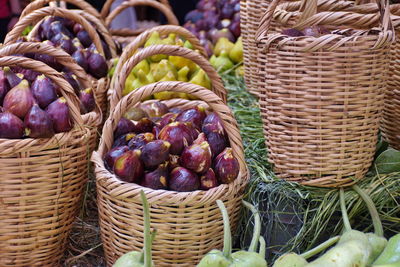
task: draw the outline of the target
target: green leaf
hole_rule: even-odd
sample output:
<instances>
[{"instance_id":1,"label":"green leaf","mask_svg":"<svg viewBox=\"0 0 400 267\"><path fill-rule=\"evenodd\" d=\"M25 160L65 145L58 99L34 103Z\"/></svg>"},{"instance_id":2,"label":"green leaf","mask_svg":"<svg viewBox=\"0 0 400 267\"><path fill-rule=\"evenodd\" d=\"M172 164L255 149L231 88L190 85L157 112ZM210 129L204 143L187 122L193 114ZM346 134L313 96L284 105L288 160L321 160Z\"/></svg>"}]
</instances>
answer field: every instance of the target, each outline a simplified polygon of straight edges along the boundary
<instances>
[{"instance_id":1,"label":"green leaf","mask_svg":"<svg viewBox=\"0 0 400 267\"><path fill-rule=\"evenodd\" d=\"M380 154L376 160L375 163L378 172L381 174L396 172L400 172L400 151L393 149L388 149Z\"/></svg>"}]
</instances>

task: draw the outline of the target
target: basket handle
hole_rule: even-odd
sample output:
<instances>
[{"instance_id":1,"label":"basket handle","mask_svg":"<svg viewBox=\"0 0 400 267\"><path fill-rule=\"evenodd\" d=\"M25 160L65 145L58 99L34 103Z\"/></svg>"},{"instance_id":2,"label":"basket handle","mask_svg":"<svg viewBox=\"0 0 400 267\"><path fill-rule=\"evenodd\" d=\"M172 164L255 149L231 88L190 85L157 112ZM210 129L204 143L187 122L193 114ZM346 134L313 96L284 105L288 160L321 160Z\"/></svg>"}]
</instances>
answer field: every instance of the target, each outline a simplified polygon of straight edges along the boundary
<instances>
[{"instance_id":1,"label":"basket handle","mask_svg":"<svg viewBox=\"0 0 400 267\"><path fill-rule=\"evenodd\" d=\"M118 63L115 70L115 73L120 73L124 64L129 58L133 56L137 49L143 46L153 32L158 32L162 35L166 35L170 33L175 33L179 36L183 37L191 43L195 49L199 50L199 53L206 58L208 58L206 52L204 48L200 43L196 36L186 29L182 27L173 25L160 25L162 26L157 26L147 30L143 32L134 39L134 41L124 48L123 52L119 59ZM113 76L111 83L113 85L115 80L115 76Z\"/></svg>"},{"instance_id":2,"label":"basket handle","mask_svg":"<svg viewBox=\"0 0 400 267\"><path fill-rule=\"evenodd\" d=\"M152 7L159 10L161 12L165 15L169 24L175 25L179 25L179 23L176 17L170 8L163 4L154 0L130 0L124 2L120 5L114 10L106 17L106 26L109 27L114 18L121 12L125 9L129 7L139 6L143 6L143 5Z\"/></svg>"},{"instance_id":3,"label":"basket handle","mask_svg":"<svg viewBox=\"0 0 400 267\"><path fill-rule=\"evenodd\" d=\"M189 59L201 67L204 71L209 77L211 81L212 85L212 89L226 104L226 91L220 77L216 71L204 57L197 53L187 48L171 45L153 45L148 47L141 50L132 57L126 62L121 70L116 77L110 101L110 109L113 109L122 97L122 92L125 86L125 82L134 67L141 61L151 56L161 54L171 55L176 56L180 56Z\"/></svg>"},{"instance_id":4,"label":"basket handle","mask_svg":"<svg viewBox=\"0 0 400 267\"><path fill-rule=\"evenodd\" d=\"M30 69L44 74L54 82L60 89L62 95L67 101L72 119L76 125L83 126L83 121L80 112L79 104L79 100L70 84L61 76L58 72L47 65L39 61L33 60L29 58L24 57L6 56L2 56L0 59L0 67L11 66L19 66L23 68Z\"/></svg>"},{"instance_id":5,"label":"basket handle","mask_svg":"<svg viewBox=\"0 0 400 267\"><path fill-rule=\"evenodd\" d=\"M111 7L111 6L115 0L107 0L104 4L102 9L100 13L103 18L105 18L109 15ZM170 5L168 0L160 0L160 2L169 8L172 9Z\"/></svg>"},{"instance_id":6,"label":"basket handle","mask_svg":"<svg viewBox=\"0 0 400 267\"><path fill-rule=\"evenodd\" d=\"M87 2L82 0L62 0L65 2L72 4L80 9L81 9L87 13L92 15L99 19L102 22L102 18L99 12L92 6ZM51 3L55 1L53 0L35 0L28 4L22 12L20 18L20 19L30 13L36 10L46 6L46 5Z\"/></svg>"},{"instance_id":7,"label":"basket handle","mask_svg":"<svg viewBox=\"0 0 400 267\"><path fill-rule=\"evenodd\" d=\"M103 134L100 141L99 150L100 155L103 155L112 148L113 140L113 133L116 128L119 121L125 112L146 98L158 92L166 91L181 92L188 93L207 103L213 111L217 113L221 119L223 125L228 137L235 156L238 160L240 164L240 169L243 171L247 169L245 163L242 141L237 122L228 106L224 103L222 99L213 92L203 87L191 83L181 82L158 82L141 87L122 98L111 111L109 117L106 121L103 130Z\"/></svg>"},{"instance_id":8,"label":"basket handle","mask_svg":"<svg viewBox=\"0 0 400 267\"><path fill-rule=\"evenodd\" d=\"M39 21L47 16L57 16L67 18L72 20L82 25L83 27L88 33L90 37L93 41L96 47L100 54L104 56L104 51L98 34L96 31L86 19L77 13L70 10L49 6L34 11L20 19L11 31L7 35L5 39L4 44L11 44L16 42L21 35L23 31L27 26L37 24Z\"/></svg>"}]
</instances>

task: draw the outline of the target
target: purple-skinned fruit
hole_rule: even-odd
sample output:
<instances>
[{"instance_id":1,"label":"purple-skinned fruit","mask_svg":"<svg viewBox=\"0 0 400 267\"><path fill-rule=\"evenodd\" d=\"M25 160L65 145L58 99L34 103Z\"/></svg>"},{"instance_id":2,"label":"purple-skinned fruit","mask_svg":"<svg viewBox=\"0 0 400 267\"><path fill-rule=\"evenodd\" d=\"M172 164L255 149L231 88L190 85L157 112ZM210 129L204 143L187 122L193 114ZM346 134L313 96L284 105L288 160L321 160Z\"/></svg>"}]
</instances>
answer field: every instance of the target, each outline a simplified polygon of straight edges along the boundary
<instances>
[{"instance_id":1,"label":"purple-skinned fruit","mask_svg":"<svg viewBox=\"0 0 400 267\"><path fill-rule=\"evenodd\" d=\"M118 146L120 147L115 147L110 150L104 157L104 164L107 170L112 171L113 173L113 169L115 161L115 160L129 150L130 149L126 146Z\"/></svg>"},{"instance_id":2,"label":"purple-skinned fruit","mask_svg":"<svg viewBox=\"0 0 400 267\"><path fill-rule=\"evenodd\" d=\"M210 40L206 39L200 39L200 43L204 48L206 51L208 56L211 57L213 54L213 49L214 49L212 44Z\"/></svg>"},{"instance_id":3,"label":"purple-skinned fruit","mask_svg":"<svg viewBox=\"0 0 400 267\"><path fill-rule=\"evenodd\" d=\"M210 146L212 154L213 159L214 158L222 152L227 146L227 141L225 136L217 132L211 132L206 135L206 137L208 142Z\"/></svg>"},{"instance_id":4,"label":"purple-skinned fruit","mask_svg":"<svg viewBox=\"0 0 400 267\"><path fill-rule=\"evenodd\" d=\"M114 147L127 146L130 140L134 138L137 135L134 133L128 133L121 136L114 140L114 142L112 146L114 149Z\"/></svg>"},{"instance_id":5,"label":"purple-skinned fruit","mask_svg":"<svg viewBox=\"0 0 400 267\"><path fill-rule=\"evenodd\" d=\"M18 76L8 67L4 67L3 69L4 75L7 80L8 84L9 84L10 88L12 88L18 85L22 80L19 76Z\"/></svg>"},{"instance_id":6,"label":"purple-skinned fruit","mask_svg":"<svg viewBox=\"0 0 400 267\"><path fill-rule=\"evenodd\" d=\"M19 84L11 89L6 95L4 99L3 104L4 109L12 113L18 117L23 119L35 102L35 100L29 87L29 84L27 80L22 80Z\"/></svg>"},{"instance_id":7,"label":"purple-skinned fruit","mask_svg":"<svg viewBox=\"0 0 400 267\"><path fill-rule=\"evenodd\" d=\"M58 98L57 96L56 89L53 83L49 78L42 74L42 75L38 76L31 86L31 91L38 104L40 108L45 109L49 104L53 102Z\"/></svg>"},{"instance_id":8,"label":"purple-skinned fruit","mask_svg":"<svg viewBox=\"0 0 400 267\"><path fill-rule=\"evenodd\" d=\"M169 186L171 190L179 192L188 192L198 190L200 186L200 181L198 176L193 172L185 168L181 167L178 167L173 169L170 173L169 178Z\"/></svg>"},{"instance_id":9,"label":"purple-skinned fruit","mask_svg":"<svg viewBox=\"0 0 400 267\"><path fill-rule=\"evenodd\" d=\"M24 79L28 80L29 83L32 83L36 78L36 77L40 75L40 73L32 70L31 69L27 69L17 66L13 67L11 69L14 73L18 73L23 75Z\"/></svg>"},{"instance_id":10,"label":"purple-skinned fruit","mask_svg":"<svg viewBox=\"0 0 400 267\"><path fill-rule=\"evenodd\" d=\"M84 48L84 47L81 42L80 42L78 38L77 39L76 37L72 39L73 46L75 47L75 50L79 50L77 49L83 50Z\"/></svg>"},{"instance_id":11,"label":"purple-skinned fruit","mask_svg":"<svg viewBox=\"0 0 400 267\"><path fill-rule=\"evenodd\" d=\"M5 96L10 89L10 86L3 70L0 69L0 106L4 105L3 104L3 101Z\"/></svg>"},{"instance_id":12,"label":"purple-skinned fruit","mask_svg":"<svg viewBox=\"0 0 400 267\"><path fill-rule=\"evenodd\" d=\"M192 122L185 122L184 124L186 127L188 131L192 137L193 140L197 139L199 134L200 134L200 131L196 128Z\"/></svg>"},{"instance_id":13,"label":"purple-skinned fruit","mask_svg":"<svg viewBox=\"0 0 400 267\"><path fill-rule=\"evenodd\" d=\"M141 153L142 151L140 158L144 164L146 168L151 169L156 167L160 164L164 162L169 159L169 152L170 146L171 146L169 142L161 140L155 140L145 144L141 150Z\"/></svg>"},{"instance_id":14,"label":"purple-skinned fruit","mask_svg":"<svg viewBox=\"0 0 400 267\"><path fill-rule=\"evenodd\" d=\"M88 61L84 52L84 50L77 49L72 55L72 57L76 62L79 66L81 66L87 73L88 71Z\"/></svg>"},{"instance_id":15,"label":"purple-skinned fruit","mask_svg":"<svg viewBox=\"0 0 400 267\"><path fill-rule=\"evenodd\" d=\"M212 188L216 187L219 185L216 177L214 172L212 168L209 168L207 172L200 176L200 189L203 190L208 190Z\"/></svg>"},{"instance_id":16,"label":"purple-skinned fruit","mask_svg":"<svg viewBox=\"0 0 400 267\"><path fill-rule=\"evenodd\" d=\"M228 39L229 41L234 42L235 40L235 39L233 35L228 28L224 28L219 30L218 29L214 29L209 32L209 37L210 37L213 44L216 44L218 40L219 39L224 37Z\"/></svg>"},{"instance_id":17,"label":"purple-skinned fruit","mask_svg":"<svg viewBox=\"0 0 400 267\"><path fill-rule=\"evenodd\" d=\"M184 20L187 22L188 21L192 21L190 22L195 23L199 20L203 19L203 13L197 10L193 10L189 12L186 15Z\"/></svg>"},{"instance_id":18,"label":"purple-skinned fruit","mask_svg":"<svg viewBox=\"0 0 400 267\"><path fill-rule=\"evenodd\" d=\"M175 108L172 108L168 111L175 114L178 114L182 112L182 109L181 109L177 107L173 107Z\"/></svg>"},{"instance_id":19,"label":"purple-skinned fruit","mask_svg":"<svg viewBox=\"0 0 400 267\"><path fill-rule=\"evenodd\" d=\"M87 31L83 30L79 31L76 35L76 36L85 48L89 47L92 43L92 41Z\"/></svg>"},{"instance_id":20,"label":"purple-skinned fruit","mask_svg":"<svg viewBox=\"0 0 400 267\"><path fill-rule=\"evenodd\" d=\"M49 33L50 29L50 27L51 23L55 21L55 18L53 16L49 16L45 18L41 24L39 30L40 34L40 38L43 40L47 39L47 34Z\"/></svg>"},{"instance_id":21,"label":"purple-skinned fruit","mask_svg":"<svg viewBox=\"0 0 400 267\"><path fill-rule=\"evenodd\" d=\"M169 157L169 169L171 172L174 168L178 167L182 167L180 165L180 156L178 155L174 155L170 154Z\"/></svg>"},{"instance_id":22,"label":"purple-skinned fruit","mask_svg":"<svg viewBox=\"0 0 400 267\"><path fill-rule=\"evenodd\" d=\"M70 114L68 105L66 99L63 97L61 97L51 103L47 106L46 111L49 115L53 123L54 132L56 133L67 132L71 130L73 126L73 125Z\"/></svg>"},{"instance_id":23,"label":"purple-skinned fruit","mask_svg":"<svg viewBox=\"0 0 400 267\"><path fill-rule=\"evenodd\" d=\"M231 19L233 17L234 13L234 6L228 3L226 3L222 8L220 14L220 18L223 19Z\"/></svg>"},{"instance_id":24,"label":"purple-skinned fruit","mask_svg":"<svg viewBox=\"0 0 400 267\"><path fill-rule=\"evenodd\" d=\"M154 124L154 122L149 119L150 118L145 117L141 119L134 124L134 128L133 132L137 133L138 134L148 132L152 132Z\"/></svg>"},{"instance_id":25,"label":"purple-skinned fruit","mask_svg":"<svg viewBox=\"0 0 400 267\"><path fill-rule=\"evenodd\" d=\"M161 117L165 114L168 113L168 107L163 103L159 101L153 101L149 103L147 102L141 104L140 107L142 109L147 113L149 117Z\"/></svg>"},{"instance_id":26,"label":"purple-skinned fruit","mask_svg":"<svg viewBox=\"0 0 400 267\"><path fill-rule=\"evenodd\" d=\"M191 145L193 141L193 137L191 131L184 123L180 122L174 122L165 126L160 132L158 138L162 140L168 141L171 145L170 149L170 153L176 155L180 155L185 147Z\"/></svg>"},{"instance_id":27,"label":"purple-skinned fruit","mask_svg":"<svg viewBox=\"0 0 400 267\"><path fill-rule=\"evenodd\" d=\"M92 88L86 88L88 89L81 90L79 94L80 104L80 110L82 114L85 114L90 112L94 110L96 106L95 98L93 92Z\"/></svg>"},{"instance_id":28,"label":"purple-skinned fruit","mask_svg":"<svg viewBox=\"0 0 400 267\"><path fill-rule=\"evenodd\" d=\"M232 23L230 24L228 28L233 35L234 35L235 39L239 38L241 35L240 21L232 21Z\"/></svg>"},{"instance_id":29,"label":"purple-skinned fruit","mask_svg":"<svg viewBox=\"0 0 400 267\"><path fill-rule=\"evenodd\" d=\"M128 110L128 111L124 113L124 117L130 120L138 121L143 118L146 117L147 117L147 113L142 109L138 107L134 107Z\"/></svg>"},{"instance_id":30,"label":"purple-skinned fruit","mask_svg":"<svg viewBox=\"0 0 400 267\"><path fill-rule=\"evenodd\" d=\"M141 149L148 143L154 140L155 140L155 138L154 134L150 133L142 133L137 135L130 140L128 144L130 150Z\"/></svg>"},{"instance_id":31,"label":"purple-skinned fruit","mask_svg":"<svg viewBox=\"0 0 400 267\"><path fill-rule=\"evenodd\" d=\"M170 123L174 122L176 118L178 115L174 113L165 113L161 118L161 120L157 123L160 130Z\"/></svg>"},{"instance_id":32,"label":"purple-skinned fruit","mask_svg":"<svg viewBox=\"0 0 400 267\"><path fill-rule=\"evenodd\" d=\"M108 60L112 58L111 50L110 49L107 43L102 39L101 40L102 47L105 55L105 58Z\"/></svg>"},{"instance_id":33,"label":"purple-skinned fruit","mask_svg":"<svg viewBox=\"0 0 400 267\"><path fill-rule=\"evenodd\" d=\"M118 123L116 128L114 132L114 139L115 139L122 135L132 132L134 132L135 128L135 126L133 122L127 119L122 117Z\"/></svg>"},{"instance_id":34,"label":"purple-skinned fruit","mask_svg":"<svg viewBox=\"0 0 400 267\"><path fill-rule=\"evenodd\" d=\"M62 49L69 54L72 55L76 49L75 48L72 42L72 40L68 37L67 36L63 36L63 38L58 42L57 46Z\"/></svg>"},{"instance_id":35,"label":"purple-skinned fruit","mask_svg":"<svg viewBox=\"0 0 400 267\"><path fill-rule=\"evenodd\" d=\"M108 67L105 58L96 51L97 52L89 53L88 62L88 72L94 77L98 79L99 79L106 76L107 75Z\"/></svg>"},{"instance_id":36,"label":"purple-skinned fruit","mask_svg":"<svg viewBox=\"0 0 400 267\"><path fill-rule=\"evenodd\" d=\"M155 169L156 170L150 172L146 172L144 177L141 183L142 186L150 188L154 190L165 189L169 188L168 187L168 177L169 173L168 166L168 162L161 164Z\"/></svg>"},{"instance_id":37,"label":"purple-skinned fruit","mask_svg":"<svg viewBox=\"0 0 400 267\"><path fill-rule=\"evenodd\" d=\"M15 139L19 139L23 137L24 131L24 126L22 120L13 114L9 112L5 111L5 112L0 113L0 138Z\"/></svg>"},{"instance_id":38,"label":"purple-skinned fruit","mask_svg":"<svg viewBox=\"0 0 400 267\"><path fill-rule=\"evenodd\" d=\"M62 75L65 79L71 86L74 90L76 94L79 94L81 87L77 78L76 75L73 74L68 72L61 72Z\"/></svg>"},{"instance_id":39,"label":"purple-skinned fruit","mask_svg":"<svg viewBox=\"0 0 400 267\"><path fill-rule=\"evenodd\" d=\"M199 144L193 144L185 148L182 153L180 157L180 165L184 167L197 173L203 173L207 171L211 167L212 159L211 150L209 145L207 141L204 141Z\"/></svg>"},{"instance_id":40,"label":"purple-skinned fruit","mask_svg":"<svg viewBox=\"0 0 400 267\"><path fill-rule=\"evenodd\" d=\"M49 115L36 104L34 104L30 110L26 115L24 120L25 128L25 136L32 138L51 138L54 134L53 123Z\"/></svg>"},{"instance_id":41,"label":"purple-skinned fruit","mask_svg":"<svg viewBox=\"0 0 400 267\"><path fill-rule=\"evenodd\" d=\"M197 106L197 107L184 110L176 117L175 121L182 122L191 122L197 129L201 129L202 125L203 122L207 115L206 116L205 108L201 106Z\"/></svg>"},{"instance_id":42,"label":"purple-skinned fruit","mask_svg":"<svg viewBox=\"0 0 400 267\"><path fill-rule=\"evenodd\" d=\"M295 37L304 36L303 32L300 31L296 29L292 28L288 29L284 29L282 32L282 34L286 35L290 37Z\"/></svg>"},{"instance_id":43,"label":"purple-skinned fruit","mask_svg":"<svg viewBox=\"0 0 400 267\"><path fill-rule=\"evenodd\" d=\"M77 23L75 23L73 27L73 32L75 35L80 31L84 30L83 26L81 24Z\"/></svg>"},{"instance_id":44,"label":"purple-skinned fruit","mask_svg":"<svg viewBox=\"0 0 400 267\"><path fill-rule=\"evenodd\" d=\"M228 184L234 181L237 177L239 173L239 164L238 160L234 157L232 148L228 147L215 158L214 163L214 170L219 183L224 184Z\"/></svg>"},{"instance_id":45,"label":"purple-skinned fruit","mask_svg":"<svg viewBox=\"0 0 400 267\"><path fill-rule=\"evenodd\" d=\"M122 180L126 182L133 183L138 183L142 177L144 173L144 169L143 164L140 160L140 154L141 154L139 150L132 150L127 151L115 160L113 169L115 174Z\"/></svg>"},{"instance_id":46,"label":"purple-skinned fruit","mask_svg":"<svg viewBox=\"0 0 400 267\"><path fill-rule=\"evenodd\" d=\"M53 37L59 33L62 33L70 38L73 38L73 36L71 32L59 21L53 21L50 25L49 31L46 34L46 38L47 40L51 40Z\"/></svg>"}]
</instances>

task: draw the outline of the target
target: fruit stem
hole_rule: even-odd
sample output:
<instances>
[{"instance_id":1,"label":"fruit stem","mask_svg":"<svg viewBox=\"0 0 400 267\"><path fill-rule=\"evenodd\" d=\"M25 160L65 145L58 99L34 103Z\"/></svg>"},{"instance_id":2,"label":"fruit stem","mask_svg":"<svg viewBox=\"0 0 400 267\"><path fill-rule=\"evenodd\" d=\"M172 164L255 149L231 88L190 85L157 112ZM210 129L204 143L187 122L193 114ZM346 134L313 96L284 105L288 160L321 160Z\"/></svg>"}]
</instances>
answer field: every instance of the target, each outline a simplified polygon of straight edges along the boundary
<instances>
[{"instance_id":1,"label":"fruit stem","mask_svg":"<svg viewBox=\"0 0 400 267\"><path fill-rule=\"evenodd\" d=\"M301 254L299 255L305 259L307 259L319 253L336 243L340 238L340 236L336 236L327 240L321 244L314 248L308 251Z\"/></svg>"},{"instance_id":2,"label":"fruit stem","mask_svg":"<svg viewBox=\"0 0 400 267\"><path fill-rule=\"evenodd\" d=\"M247 202L243 200L242 202L245 206L247 208L251 210L252 214L254 217L254 222L255 222L253 234L252 238L248 251L251 252L256 252L260 236L261 228L261 220L258 211L254 206Z\"/></svg>"},{"instance_id":3,"label":"fruit stem","mask_svg":"<svg viewBox=\"0 0 400 267\"><path fill-rule=\"evenodd\" d=\"M266 248L266 244L265 240L263 236L260 236L259 239L260 247L259 251L259 255L263 258L265 258Z\"/></svg>"},{"instance_id":4,"label":"fruit stem","mask_svg":"<svg viewBox=\"0 0 400 267\"><path fill-rule=\"evenodd\" d=\"M223 255L228 259L229 259L231 255L232 249L232 242L231 231L230 227L229 216L226 208L224 204L221 200L216 200L217 204L222 214L224 227L224 236Z\"/></svg>"},{"instance_id":5,"label":"fruit stem","mask_svg":"<svg viewBox=\"0 0 400 267\"><path fill-rule=\"evenodd\" d=\"M150 233L150 212L148 202L144 192L143 193L143 190L140 192L143 206L144 226L144 249L143 247L144 255L144 266L147 267L151 267L152 261L151 253L152 237Z\"/></svg>"},{"instance_id":6,"label":"fruit stem","mask_svg":"<svg viewBox=\"0 0 400 267\"><path fill-rule=\"evenodd\" d=\"M343 188L340 188L339 194L340 196L340 207L341 209L343 222L345 229L346 232L352 230L351 225L349 220L347 211L345 203L344 190Z\"/></svg>"}]
</instances>

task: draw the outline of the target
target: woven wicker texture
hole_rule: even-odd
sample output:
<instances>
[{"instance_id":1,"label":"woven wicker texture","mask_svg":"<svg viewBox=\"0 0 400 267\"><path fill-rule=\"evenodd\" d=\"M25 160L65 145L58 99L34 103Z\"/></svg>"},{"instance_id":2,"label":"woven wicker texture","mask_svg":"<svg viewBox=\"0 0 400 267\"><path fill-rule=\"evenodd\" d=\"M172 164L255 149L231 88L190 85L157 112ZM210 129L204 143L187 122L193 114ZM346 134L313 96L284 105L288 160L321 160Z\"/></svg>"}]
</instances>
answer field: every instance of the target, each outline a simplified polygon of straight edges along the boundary
<instances>
[{"instance_id":1,"label":"woven wicker texture","mask_svg":"<svg viewBox=\"0 0 400 267\"><path fill-rule=\"evenodd\" d=\"M125 9L129 7L144 6L148 6L158 10L165 15L168 24L179 25L178 20L170 7L154 0L130 0L124 2L111 12L106 18L106 26L109 27L114 18L121 12ZM122 44L128 44L133 41L136 36L146 29L139 29L135 30L127 29L112 29L111 32L116 40L117 40Z\"/></svg>"},{"instance_id":2,"label":"woven wicker texture","mask_svg":"<svg viewBox=\"0 0 400 267\"><path fill-rule=\"evenodd\" d=\"M215 201L220 198L227 207L230 215L233 229L235 229L244 189L248 179L248 171L245 164L242 143L237 123L230 110L216 94L209 90L194 84L181 82L159 82L142 87L122 98L106 122L104 128L98 151L93 153L92 160L95 164L101 232L106 258L109 266L122 254L132 250L141 250L143 242L142 207L140 196L140 191L144 189L150 205L151 227L157 229L157 235L153 245L153 253L155 266L193 266L212 248L221 248L223 240L223 228L221 215ZM232 184L222 185L207 191L179 192L161 190L154 190L131 183L126 183L121 181L105 169L102 158L111 147L113 142L113 132L119 120L124 112L138 103L143 99L155 93L165 90L169 91L189 93L206 102L210 109L218 113L227 132L234 155L240 163L240 172L238 177ZM165 103L170 106L183 106L187 107L191 104L182 99L166 100ZM199 101L191 101L195 106Z\"/></svg>"},{"instance_id":3,"label":"woven wicker texture","mask_svg":"<svg viewBox=\"0 0 400 267\"><path fill-rule=\"evenodd\" d=\"M153 55L162 54L176 56L180 56L189 59L198 65L208 76L211 82L212 89L217 95L223 99L224 103L226 103L227 93L220 77L214 68L213 68L205 57L189 49L188 48L170 45L154 45L145 48L136 53L133 57L129 58L127 62L123 63L120 71L113 77L114 81L113 86L109 91L110 103L110 110L114 107L122 97L122 91L125 85L125 81L131 72L134 66L135 66L141 61ZM119 92L116 88L122 88ZM127 50L125 52L130 53Z\"/></svg>"},{"instance_id":4,"label":"woven wicker texture","mask_svg":"<svg viewBox=\"0 0 400 267\"><path fill-rule=\"evenodd\" d=\"M104 18L108 16L110 12L110 10L112 3L116 0L106 0L100 13L103 18L104 16ZM168 0L160 0L159 2L165 5L170 8L172 8L171 7Z\"/></svg>"},{"instance_id":5,"label":"woven wicker texture","mask_svg":"<svg viewBox=\"0 0 400 267\"><path fill-rule=\"evenodd\" d=\"M51 79L61 88L61 92L68 102L72 118L75 124L74 129L67 133L60 133L49 139L0 139L0 180L1 202L0 225L0 266L58 266L65 249L67 238L75 216L80 208L79 202L81 198L86 181L88 160L87 143L90 133L83 125L79 110L79 101L70 85L55 71L43 63L22 57L13 57L5 56L0 58L0 66L19 66L46 74Z\"/></svg>"},{"instance_id":6,"label":"woven wicker texture","mask_svg":"<svg viewBox=\"0 0 400 267\"><path fill-rule=\"evenodd\" d=\"M269 150L269 161L274 164L274 169L279 177L309 185L327 187L348 186L364 176L372 162L377 141L378 125L383 105L383 96L388 65L388 49L394 37L388 10L384 2L380 2L382 28L375 31L361 30L354 30L354 35L330 34L319 37L290 37L277 33L269 34L268 28L273 18L274 10L280 1L274 1L263 18L257 37L264 49L264 53L259 53L259 60L267 66L262 76L260 91L260 105L267 145ZM295 13L298 28L317 24L335 27L339 25L351 26L351 21L363 17L362 13L338 12L322 12L305 16L299 12ZM316 10L316 1L307 1L306 10ZM270 55L275 55L276 60L270 61ZM341 21L350 21L347 25Z\"/></svg>"}]
</instances>

